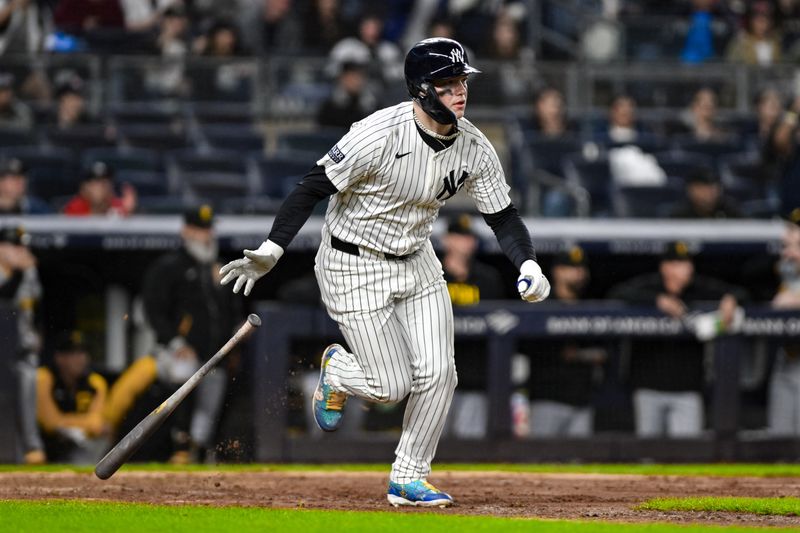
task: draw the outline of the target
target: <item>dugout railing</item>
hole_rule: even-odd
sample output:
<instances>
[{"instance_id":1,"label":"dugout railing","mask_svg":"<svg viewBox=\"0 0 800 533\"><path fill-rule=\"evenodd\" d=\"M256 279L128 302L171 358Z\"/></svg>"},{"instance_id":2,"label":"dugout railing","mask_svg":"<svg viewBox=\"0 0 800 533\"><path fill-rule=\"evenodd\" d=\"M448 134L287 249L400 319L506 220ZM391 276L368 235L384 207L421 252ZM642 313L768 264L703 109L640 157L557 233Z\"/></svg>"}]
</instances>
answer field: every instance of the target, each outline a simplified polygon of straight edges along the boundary
<instances>
[{"instance_id":1,"label":"dugout railing","mask_svg":"<svg viewBox=\"0 0 800 533\"><path fill-rule=\"evenodd\" d=\"M670 318L652 308L631 308L615 303L592 302L577 308L549 303L532 306L521 303L496 303L455 310L455 338L486 339L487 375L489 406L489 425L487 438L480 440L446 440L439 446L437 456L439 461L543 461L547 460L612 461L754 461L793 460L800 457L800 440L764 434L753 436L740 431L740 376L742 361L750 340L757 338L774 340L800 337L800 314L761 307L747 307L745 321L739 334L720 336L713 341L713 383L710 396L708 431L695 438L673 439L638 439L634 435L614 432L600 433L586 439L520 439L512 437L510 399L512 391L511 362L518 341L523 338L577 339L582 338L626 339L648 337L683 339L693 335L682 321ZM264 303L256 308L266 325L258 331L251 345L250 370L254 379L253 402L256 461L365 461L390 459L397 435L378 435L362 437L340 437L335 434L316 438L287 432L289 356L291 339L297 337L340 338L336 324L320 308L296 307ZM323 448L332 450L321 455Z\"/></svg>"}]
</instances>

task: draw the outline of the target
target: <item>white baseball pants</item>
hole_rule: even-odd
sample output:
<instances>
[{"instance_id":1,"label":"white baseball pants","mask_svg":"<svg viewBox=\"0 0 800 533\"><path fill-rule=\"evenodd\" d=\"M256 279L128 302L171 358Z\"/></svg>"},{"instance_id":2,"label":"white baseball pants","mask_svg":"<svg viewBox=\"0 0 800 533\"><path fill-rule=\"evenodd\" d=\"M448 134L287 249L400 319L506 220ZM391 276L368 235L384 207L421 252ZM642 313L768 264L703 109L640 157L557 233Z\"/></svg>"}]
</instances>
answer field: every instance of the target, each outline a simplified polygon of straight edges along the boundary
<instances>
[{"instance_id":1,"label":"white baseball pants","mask_svg":"<svg viewBox=\"0 0 800 533\"><path fill-rule=\"evenodd\" d=\"M336 321L352 352L335 354L328 363L327 380L333 389L376 402L397 402L409 396L403 422L403 427L390 477L393 482L406 483L428 477L457 381L454 358L452 307L440 264L430 243L406 259L390 260L362 248L359 257L329 247L328 235L324 232L323 242L317 254L315 270L323 301L331 317Z\"/></svg>"}]
</instances>

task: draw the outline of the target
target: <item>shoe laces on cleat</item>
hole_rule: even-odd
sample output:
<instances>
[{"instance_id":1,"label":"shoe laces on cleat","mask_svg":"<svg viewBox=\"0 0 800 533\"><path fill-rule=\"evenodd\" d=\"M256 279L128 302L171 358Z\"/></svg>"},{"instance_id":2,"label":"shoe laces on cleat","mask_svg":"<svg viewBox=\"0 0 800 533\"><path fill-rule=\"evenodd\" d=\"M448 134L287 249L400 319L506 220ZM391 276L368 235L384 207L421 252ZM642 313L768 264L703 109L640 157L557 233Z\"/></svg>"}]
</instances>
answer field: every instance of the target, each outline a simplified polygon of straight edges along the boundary
<instances>
[{"instance_id":1,"label":"shoe laces on cleat","mask_svg":"<svg viewBox=\"0 0 800 533\"><path fill-rule=\"evenodd\" d=\"M346 393L330 391L327 396L326 405L326 409L329 410L341 411L347 399L347 395Z\"/></svg>"}]
</instances>

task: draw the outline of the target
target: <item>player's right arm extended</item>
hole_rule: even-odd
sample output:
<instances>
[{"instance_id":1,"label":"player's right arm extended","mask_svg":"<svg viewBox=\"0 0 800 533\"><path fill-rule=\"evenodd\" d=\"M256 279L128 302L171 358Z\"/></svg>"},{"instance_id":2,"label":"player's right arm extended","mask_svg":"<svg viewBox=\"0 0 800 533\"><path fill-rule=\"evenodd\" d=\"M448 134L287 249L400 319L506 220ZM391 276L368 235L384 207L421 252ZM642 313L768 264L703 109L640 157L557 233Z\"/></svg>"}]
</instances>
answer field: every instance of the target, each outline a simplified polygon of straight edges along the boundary
<instances>
[{"instance_id":1,"label":"player's right arm extended","mask_svg":"<svg viewBox=\"0 0 800 533\"><path fill-rule=\"evenodd\" d=\"M325 169L318 165L310 171L288 196L279 209L267 240L262 243L257 250L244 250L244 258L231 261L220 269L222 286L236 279L232 292L237 293L244 286L244 295L249 295L256 281L269 272L274 266L283 254L285 249L309 218L318 202L327 198L338 191L325 174Z\"/></svg>"}]
</instances>

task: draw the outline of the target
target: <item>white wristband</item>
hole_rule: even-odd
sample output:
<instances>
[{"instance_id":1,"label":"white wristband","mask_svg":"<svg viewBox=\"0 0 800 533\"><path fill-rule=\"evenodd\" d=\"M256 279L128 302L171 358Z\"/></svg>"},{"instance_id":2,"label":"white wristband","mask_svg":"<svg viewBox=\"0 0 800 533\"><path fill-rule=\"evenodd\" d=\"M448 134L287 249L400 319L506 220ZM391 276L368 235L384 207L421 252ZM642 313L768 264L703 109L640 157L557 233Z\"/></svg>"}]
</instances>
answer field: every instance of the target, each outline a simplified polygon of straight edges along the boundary
<instances>
[{"instance_id":1,"label":"white wristband","mask_svg":"<svg viewBox=\"0 0 800 533\"><path fill-rule=\"evenodd\" d=\"M276 260L280 259L284 252L283 248L270 240L265 240L259 247L255 252L260 255L269 255L273 256Z\"/></svg>"}]
</instances>

